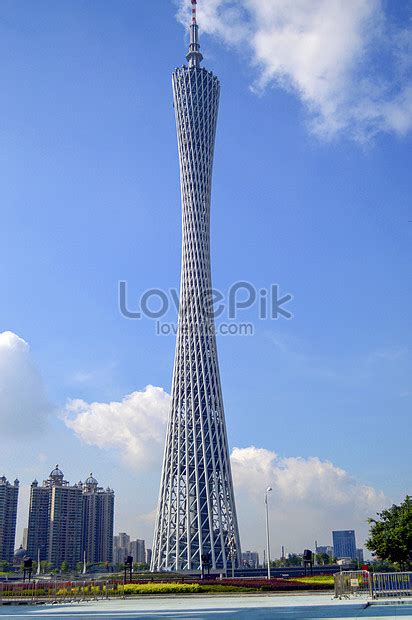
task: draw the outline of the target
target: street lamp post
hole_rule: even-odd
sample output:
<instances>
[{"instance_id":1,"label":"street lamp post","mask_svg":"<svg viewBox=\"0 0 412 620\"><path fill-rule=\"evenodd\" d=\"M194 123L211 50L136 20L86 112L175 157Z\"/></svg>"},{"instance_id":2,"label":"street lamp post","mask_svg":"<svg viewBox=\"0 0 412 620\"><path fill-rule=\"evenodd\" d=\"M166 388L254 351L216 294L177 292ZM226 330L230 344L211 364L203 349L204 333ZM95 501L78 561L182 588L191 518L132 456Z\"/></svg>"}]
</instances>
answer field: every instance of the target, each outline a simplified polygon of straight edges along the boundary
<instances>
[{"instance_id":1,"label":"street lamp post","mask_svg":"<svg viewBox=\"0 0 412 620\"><path fill-rule=\"evenodd\" d=\"M267 554L266 552L267 558L267 577L269 581L271 577L270 568L270 543L269 526L269 522L268 499L268 493L273 490L270 486L266 489L265 496L266 521L266 538Z\"/></svg>"},{"instance_id":2,"label":"street lamp post","mask_svg":"<svg viewBox=\"0 0 412 620\"><path fill-rule=\"evenodd\" d=\"M236 552L236 547L235 536L234 538L233 534L229 540L229 553L231 560L231 564L232 578L234 578L234 571Z\"/></svg>"},{"instance_id":3,"label":"street lamp post","mask_svg":"<svg viewBox=\"0 0 412 620\"><path fill-rule=\"evenodd\" d=\"M314 561L313 565L316 566L317 566L317 551L318 545L317 540L315 540L314 557Z\"/></svg>"}]
</instances>

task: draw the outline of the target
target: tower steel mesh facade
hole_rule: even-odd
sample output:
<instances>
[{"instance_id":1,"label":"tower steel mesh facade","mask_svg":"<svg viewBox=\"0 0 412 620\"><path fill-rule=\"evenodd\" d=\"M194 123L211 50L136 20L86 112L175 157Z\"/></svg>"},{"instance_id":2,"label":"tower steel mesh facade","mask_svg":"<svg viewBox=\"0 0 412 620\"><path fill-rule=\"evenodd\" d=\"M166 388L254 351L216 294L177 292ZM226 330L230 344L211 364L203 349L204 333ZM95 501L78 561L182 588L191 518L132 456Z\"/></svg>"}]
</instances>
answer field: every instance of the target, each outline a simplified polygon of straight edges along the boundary
<instances>
[{"instance_id":1,"label":"tower steel mesh facade","mask_svg":"<svg viewBox=\"0 0 412 620\"><path fill-rule=\"evenodd\" d=\"M172 78L179 153L182 206L182 262L179 317L172 387L171 406L168 423L151 565L151 569L196 570L207 564L214 568L226 569L233 562L238 565L241 554L219 372L211 291L210 236L210 206L212 169L220 87L217 77L199 65L202 58L199 47L195 12L190 30L190 47L187 55L188 65L175 70Z\"/></svg>"}]
</instances>

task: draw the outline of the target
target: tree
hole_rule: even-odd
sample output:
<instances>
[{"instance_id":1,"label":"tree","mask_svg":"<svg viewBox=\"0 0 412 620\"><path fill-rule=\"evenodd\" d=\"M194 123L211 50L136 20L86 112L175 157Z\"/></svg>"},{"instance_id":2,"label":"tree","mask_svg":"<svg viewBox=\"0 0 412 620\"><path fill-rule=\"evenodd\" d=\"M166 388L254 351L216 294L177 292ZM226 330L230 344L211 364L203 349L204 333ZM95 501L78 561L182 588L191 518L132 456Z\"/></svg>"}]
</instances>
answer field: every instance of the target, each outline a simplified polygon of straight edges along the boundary
<instances>
[{"instance_id":1,"label":"tree","mask_svg":"<svg viewBox=\"0 0 412 620\"><path fill-rule=\"evenodd\" d=\"M283 567L283 561L280 559L270 560L270 565L272 568L276 568Z\"/></svg>"},{"instance_id":2,"label":"tree","mask_svg":"<svg viewBox=\"0 0 412 620\"><path fill-rule=\"evenodd\" d=\"M133 568L134 572L140 571L144 571L149 569L150 568L148 564L144 563L133 562Z\"/></svg>"},{"instance_id":3,"label":"tree","mask_svg":"<svg viewBox=\"0 0 412 620\"><path fill-rule=\"evenodd\" d=\"M317 553L316 555L315 553L316 563L319 565L330 565L334 563L333 558L326 553Z\"/></svg>"},{"instance_id":4,"label":"tree","mask_svg":"<svg viewBox=\"0 0 412 620\"><path fill-rule=\"evenodd\" d=\"M68 562L65 560L64 560L61 565L61 572L64 573L68 572L69 568Z\"/></svg>"},{"instance_id":5,"label":"tree","mask_svg":"<svg viewBox=\"0 0 412 620\"><path fill-rule=\"evenodd\" d=\"M368 563L370 572L396 572L397 570L397 566L396 566L392 563L385 560L379 560L375 559Z\"/></svg>"},{"instance_id":6,"label":"tree","mask_svg":"<svg viewBox=\"0 0 412 620\"><path fill-rule=\"evenodd\" d=\"M412 565L412 500L411 496L406 496L404 502L398 506L394 505L378 514L378 519L370 518L368 521L370 525L370 534L365 546L378 558L397 564L401 570Z\"/></svg>"},{"instance_id":7,"label":"tree","mask_svg":"<svg viewBox=\"0 0 412 620\"><path fill-rule=\"evenodd\" d=\"M289 554L288 553L288 557L285 560L285 566L301 566L302 564L302 555L293 553Z\"/></svg>"},{"instance_id":8,"label":"tree","mask_svg":"<svg viewBox=\"0 0 412 620\"><path fill-rule=\"evenodd\" d=\"M52 567L52 564L49 562L45 560L40 562L41 571L42 573L46 573L50 571Z\"/></svg>"}]
</instances>

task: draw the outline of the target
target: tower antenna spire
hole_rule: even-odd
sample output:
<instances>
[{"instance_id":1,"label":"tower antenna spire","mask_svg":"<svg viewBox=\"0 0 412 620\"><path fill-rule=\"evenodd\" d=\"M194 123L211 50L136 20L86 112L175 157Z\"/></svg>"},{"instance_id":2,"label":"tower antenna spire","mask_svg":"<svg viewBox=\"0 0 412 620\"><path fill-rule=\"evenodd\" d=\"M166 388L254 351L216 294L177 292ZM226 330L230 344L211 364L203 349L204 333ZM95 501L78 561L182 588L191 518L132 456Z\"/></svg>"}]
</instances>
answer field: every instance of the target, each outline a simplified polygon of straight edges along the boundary
<instances>
[{"instance_id":1,"label":"tower antenna spire","mask_svg":"<svg viewBox=\"0 0 412 620\"><path fill-rule=\"evenodd\" d=\"M203 57L200 51L200 47L198 39L197 8L197 0L191 0L192 10L192 18L190 28L190 40L189 51L186 57L190 68L194 67L198 67Z\"/></svg>"}]
</instances>

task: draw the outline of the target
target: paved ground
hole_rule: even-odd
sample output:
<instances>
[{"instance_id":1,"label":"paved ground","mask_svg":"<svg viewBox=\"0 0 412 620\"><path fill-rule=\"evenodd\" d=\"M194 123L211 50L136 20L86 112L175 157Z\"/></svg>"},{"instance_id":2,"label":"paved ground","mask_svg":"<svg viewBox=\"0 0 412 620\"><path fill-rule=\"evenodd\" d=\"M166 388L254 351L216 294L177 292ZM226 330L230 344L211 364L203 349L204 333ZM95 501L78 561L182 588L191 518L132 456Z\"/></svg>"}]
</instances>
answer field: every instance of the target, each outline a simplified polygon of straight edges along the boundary
<instances>
[{"instance_id":1,"label":"paved ground","mask_svg":"<svg viewBox=\"0 0 412 620\"><path fill-rule=\"evenodd\" d=\"M82 604L28 607L24 606L13 607L0 606L0 620L8 618L24 618L34 620L61 620L95 619L110 620L123 619L128 620L161 619L208 620L212 618L224 620L262 620L266 619L281 620L364 619L370 620L403 618L412 620L412 602L405 604L377 605L365 606L366 601L336 601L329 595L314 595L282 596L270 594L251 595L195 596L191 595L174 597L148 597L130 600L117 600L81 603Z\"/></svg>"}]
</instances>

